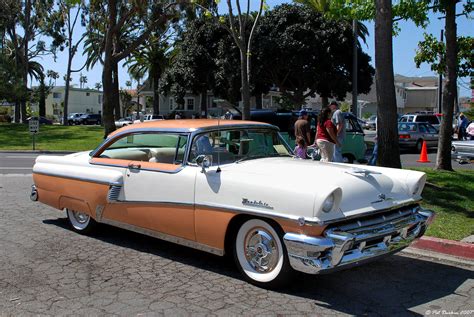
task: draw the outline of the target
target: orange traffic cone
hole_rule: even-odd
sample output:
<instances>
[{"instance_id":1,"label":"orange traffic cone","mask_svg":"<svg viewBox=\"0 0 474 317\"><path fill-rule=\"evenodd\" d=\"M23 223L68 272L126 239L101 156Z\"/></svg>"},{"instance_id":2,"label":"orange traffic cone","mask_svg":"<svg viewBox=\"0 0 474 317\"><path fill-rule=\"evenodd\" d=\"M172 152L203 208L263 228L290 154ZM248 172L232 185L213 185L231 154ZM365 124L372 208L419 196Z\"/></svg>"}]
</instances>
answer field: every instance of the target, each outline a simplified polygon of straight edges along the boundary
<instances>
[{"instance_id":1,"label":"orange traffic cone","mask_svg":"<svg viewBox=\"0 0 474 317\"><path fill-rule=\"evenodd\" d=\"M429 163L430 161L428 159L427 150L426 141L423 140L422 150L421 151L419 160L417 160L417 162L424 163Z\"/></svg>"}]
</instances>

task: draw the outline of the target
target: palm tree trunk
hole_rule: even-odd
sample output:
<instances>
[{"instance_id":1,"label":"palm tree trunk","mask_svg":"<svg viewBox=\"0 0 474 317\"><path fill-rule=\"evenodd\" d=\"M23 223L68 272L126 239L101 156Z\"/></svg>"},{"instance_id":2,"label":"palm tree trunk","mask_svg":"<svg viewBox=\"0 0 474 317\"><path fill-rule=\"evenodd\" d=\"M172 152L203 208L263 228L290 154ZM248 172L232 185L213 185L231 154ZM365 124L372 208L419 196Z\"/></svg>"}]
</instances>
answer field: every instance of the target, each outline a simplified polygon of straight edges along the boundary
<instances>
[{"instance_id":1,"label":"palm tree trunk","mask_svg":"<svg viewBox=\"0 0 474 317\"><path fill-rule=\"evenodd\" d=\"M119 84L118 70L118 66L117 62L114 66L113 71L113 103L115 118L115 120L119 120L121 117L120 112L121 114L120 107Z\"/></svg>"},{"instance_id":2,"label":"palm tree trunk","mask_svg":"<svg viewBox=\"0 0 474 317\"><path fill-rule=\"evenodd\" d=\"M68 118L68 106L70 87L70 83L72 58L71 53L72 55L72 51L70 50L68 61L66 76L65 85L64 107L63 110L63 125L65 125L65 126L69 125Z\"/></svg>"},{"instance_id":3,"label":"palm tree trunk","mask_svg":"<svg viewBox=\"0 0 474 317\"><path fill-rule=\"evenodd\" d=\"M45 79L43 74L42 73L40 78L39 97L39 116L45 117L46 113L45 112L46 108L45 106L46 92Z\"/></svg>"},{"instance_id":4,"label":"palm tree trunk","mask_svg":"<svg viewBox=\"0 0 474 317\"><path fill-rule=\"evenodd\" d=\"M375 53L376 75L376 86L378 107L377 112L378 127L377 132L379 154L377 164L381 166L397 168L401 168L400 156L398 138L397 113L394 82L393 65L392 30L392 5L390 0L376 0L375 35Z\"/></svg>"},{"instance_id":5,"label":"palm tree trunk","mask_svg":"<svg viewBox=\"0 0 474 317\"><path fill-rule=\"evenodd\" d=\"M159 87L159 81L160 75L158 72L154 72L152 75L152 79L153 99L153 114L158 115L159 115L160 111L160 97L158 89Z\"/></svg>"},{"instance_id":6,"label":"palm tree trunk","mask_svg":"<svg viewBox=\"0 0 474 317\"><path fill-rule=\"evenodd\" d=\"M110 59L105 58L102 76L103 85L104 89L103 94L103 120L105 133L104 139L109 134L115 130L114 117L114 107L113 102L114 98L113 93L114 86L113 79L113 66Z\"/></svg>"},{"instance_id":7,"label":"palm tree trunk","mask_svg":"<svg viewBox=\"0 0 474 317\"><path fill-rule=\"evenodd\" d=\"M438 148L436 166L436 170L452 170L451 153L451 146L452 124L455 97L456 95L456 85L457 77L456 70L457 66L456 31L455 14L457 0L446 1L445 33L446 35L446 78L443 93L443 119L440 128L440 135L438 143Z\"/></svg>"},{"instance_id":8,"label":"palm tree trunk","mask_svg":"<svg viewBox=\"0 0 474 317\"><path fill-rule=\"evenodd\" d=\"M246 52L245 52L241 50L240 54L241 56L241 73L242 93L243 111L243 115L242 119L245 120L250 120L250 90L247 71L247 61Z\"/></svg>"}]
</instances>

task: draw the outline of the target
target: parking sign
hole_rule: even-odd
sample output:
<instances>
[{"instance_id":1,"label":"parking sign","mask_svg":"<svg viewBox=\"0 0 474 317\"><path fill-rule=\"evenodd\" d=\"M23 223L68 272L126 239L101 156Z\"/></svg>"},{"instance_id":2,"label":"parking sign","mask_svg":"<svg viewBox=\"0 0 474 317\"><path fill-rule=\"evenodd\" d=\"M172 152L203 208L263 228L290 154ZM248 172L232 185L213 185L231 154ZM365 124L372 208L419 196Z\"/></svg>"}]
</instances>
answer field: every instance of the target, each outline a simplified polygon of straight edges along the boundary
<instances>
[{"instance_id":1,"label":"parking sign","mask_svg":"<svg viewBox=\"0 0 474 317\"><path fill-rule=\"evenodd\" d=\"M33 134L35 134L39 132L39 121L35 119L30 119L29 122L29 132Z\"/></svg>"}]
</instances>

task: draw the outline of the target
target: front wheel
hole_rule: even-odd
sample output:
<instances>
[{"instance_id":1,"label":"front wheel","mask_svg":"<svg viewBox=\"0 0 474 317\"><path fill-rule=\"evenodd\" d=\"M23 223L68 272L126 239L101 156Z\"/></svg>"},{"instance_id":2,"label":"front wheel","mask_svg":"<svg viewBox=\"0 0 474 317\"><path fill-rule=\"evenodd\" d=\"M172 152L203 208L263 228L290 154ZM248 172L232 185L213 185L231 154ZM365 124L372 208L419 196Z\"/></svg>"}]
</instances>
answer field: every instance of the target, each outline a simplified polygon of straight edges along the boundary
<instances>
[{"instance_id":1,"label":"front wheel","mask_svg":"<svg viewBox=\"0 0 474 317\"><path fill-rule=\"evenodd\" d=\"M91 233L98 223L87 214L82 212L81 212L68 209L66 211L69 223L72 229L77 232L83 234L87 234Z\"/></svg>"},{"instance_id":2,"label":"front wheel","mask_svg":"<svg viewBox=\"0 0 474 317\"><path fill-rule=\"evenodd\" d=\"M250 219L242 224L237 233L234 246L234 259L239 269L245 278L250 282L260 287L273 288L282 286L290 280L294 272L290 266L287 254L286 249L281 240L279 232L279 228L275 228L266 221L259 219Z\"/></svg>"}]
</instances>

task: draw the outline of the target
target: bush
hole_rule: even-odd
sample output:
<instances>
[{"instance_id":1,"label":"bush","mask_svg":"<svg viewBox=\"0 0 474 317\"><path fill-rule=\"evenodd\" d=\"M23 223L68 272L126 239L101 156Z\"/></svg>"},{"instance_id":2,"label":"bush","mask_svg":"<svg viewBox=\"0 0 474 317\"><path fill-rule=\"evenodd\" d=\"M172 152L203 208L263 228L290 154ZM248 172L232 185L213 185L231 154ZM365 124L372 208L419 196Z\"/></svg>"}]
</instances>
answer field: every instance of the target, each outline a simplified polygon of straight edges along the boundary
<instances>
[{"instance_id":1,"label":"bush","mask_svg":"<svg viewBox=\"0 0 474 317\"><path fill-rule=\"evenodd\" d=\"M12 119L10 115L6 114L0 114L0 122L6 122L11 123Z\"/></svg>"}]
</instances>

